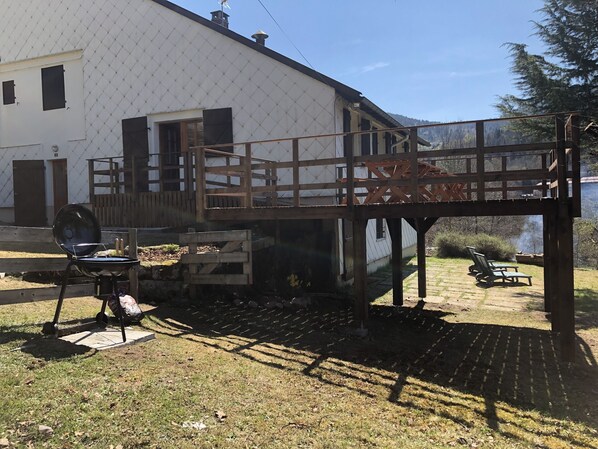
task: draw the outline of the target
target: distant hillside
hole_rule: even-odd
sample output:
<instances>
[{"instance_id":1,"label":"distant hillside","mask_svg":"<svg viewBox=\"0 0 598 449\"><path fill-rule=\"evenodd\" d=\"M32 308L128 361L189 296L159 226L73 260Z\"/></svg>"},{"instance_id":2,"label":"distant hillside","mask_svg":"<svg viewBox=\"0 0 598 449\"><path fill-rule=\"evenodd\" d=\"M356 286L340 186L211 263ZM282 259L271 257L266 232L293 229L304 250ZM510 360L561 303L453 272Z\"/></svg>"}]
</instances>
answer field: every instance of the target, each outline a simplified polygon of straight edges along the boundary
<instances>
[{"instance_id":1,"label":"distant hillside","mask_svg":"<svg viewBox=\"0 0 598 449\"><path fill-rule=\"evenodd\" d=\"M412 126L425 125L438 123L440 122L435 122L418 119L412 118L398 114L392 113L388 113L403 125L406 126Z\"/></svg>"},{"instance_id":2,"label":"distant hillside","mask_svg":"<svg viewBox=\"0 0 598 449\"><path fill-rule=\"evenodd\" d=\"M471 124L424 128L420 130L419 135L431 143L434 147L451 148L462 148L475 145L475 124ZM497 122L490 122L486 124L486 145L498 145L522 143L528 142L528 138L510 128L503 122ZM416 119L398 114L388 113L394 118L399 121L402 125L407 126L432 125L442 123L431 121Z\"/></svg>"}]
</instances>

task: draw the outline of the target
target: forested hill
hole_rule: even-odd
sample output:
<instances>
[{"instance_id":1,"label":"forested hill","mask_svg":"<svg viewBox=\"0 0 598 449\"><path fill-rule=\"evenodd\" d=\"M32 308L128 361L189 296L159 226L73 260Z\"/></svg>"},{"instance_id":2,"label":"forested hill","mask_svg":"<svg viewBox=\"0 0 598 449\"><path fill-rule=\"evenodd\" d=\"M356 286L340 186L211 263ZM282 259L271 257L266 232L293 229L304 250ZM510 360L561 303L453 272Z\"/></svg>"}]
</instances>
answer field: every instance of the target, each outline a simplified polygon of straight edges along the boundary
<instances>
[{"instance_id":1,"label":"forested hill","mask_svg":"<svg viewBox=\"0 0 598 449\"><path fill-rule=\"evenodd\" d=\"M475 145L475 124L471 124L424 128L420 130L419 135L431 143L434 147L451 148L462 148ZM499 145L520 143L524 143L528 141L525 136L518 132L507 126L507 122L486 122L486 145ZM398 114L391 113L389 114L405 126L433 125L441 122L436 122L412 118Z\"/></svg>"}]
</instances>

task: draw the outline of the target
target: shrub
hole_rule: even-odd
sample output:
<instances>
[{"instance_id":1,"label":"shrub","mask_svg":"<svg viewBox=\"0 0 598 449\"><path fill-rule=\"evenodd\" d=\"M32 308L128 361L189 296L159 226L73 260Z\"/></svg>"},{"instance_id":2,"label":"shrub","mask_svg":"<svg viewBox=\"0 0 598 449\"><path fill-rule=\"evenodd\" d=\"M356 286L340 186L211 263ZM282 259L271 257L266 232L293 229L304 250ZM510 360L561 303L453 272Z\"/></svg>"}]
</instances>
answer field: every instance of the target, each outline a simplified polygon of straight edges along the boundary
<instances>
[{"instance_id":1,"label":"shrub","mask_svg":"<svg viewBox=\"0 0 598 449\"><path fill-rule=\"evenodd\" d=\"M469 254L465 246L471 246L476 248L476 251L486 255L489 259L498 260L511 260L514 256L516 252L516 248L510 243L498 237L485 234L479 234L465 235L454 232L444 232L437 234L435 240L435 245L438 249L437 253L438 257L453 258L451 257L470 258Z\"/></svg>"}]
</instances>

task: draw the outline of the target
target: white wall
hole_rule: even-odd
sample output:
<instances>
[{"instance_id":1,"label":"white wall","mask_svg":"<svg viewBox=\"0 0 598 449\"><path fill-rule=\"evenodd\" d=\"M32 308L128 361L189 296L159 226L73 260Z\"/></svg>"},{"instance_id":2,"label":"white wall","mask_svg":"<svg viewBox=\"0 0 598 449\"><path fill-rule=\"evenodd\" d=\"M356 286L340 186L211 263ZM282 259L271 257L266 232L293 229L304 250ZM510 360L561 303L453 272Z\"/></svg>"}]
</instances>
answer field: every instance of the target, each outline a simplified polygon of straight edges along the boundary
<instances>
[{"instance_id":1,"label":"white wall","mask_svg":"<svg viewBox=\"0 0 598 449\"><path fill-rule=\"evenodd\" d=\"M30 0L26 1L0 0L0 57L3 64L82 50L83 90L79 99L84 105L86 140L70 142L68 156L69 174L70 202L88 202L87 158L122 155L121 121L126 118L181 111L233 107L234 141L257 140L329 133L334 132L335 93L334 89L264 55L149 0L93 0L52 0L51 5L45 0ZM273 147L255 148L255 156L276 160L290 159L291 145L287 148ZM318 143L302 149L303 158L332 157L335 145L331 142L323 146ZM70 136L65 130L72 120L65 113L60 117L61 123L55 123L52 133L68 142ZM0 196L6 198L5 189L12 189L12 183L4 178L0 180ZM304 179L309 182L331 174L315 174L311 180L306 172ZM68 91L77 82L66 81ZM0 155L0 162L7 163L6 158ZM53 158L42 150L45 159ZM0 206L11 206L5 201ZM30 154L23 159L34 157Z\"/></svg>"}]
</instances>

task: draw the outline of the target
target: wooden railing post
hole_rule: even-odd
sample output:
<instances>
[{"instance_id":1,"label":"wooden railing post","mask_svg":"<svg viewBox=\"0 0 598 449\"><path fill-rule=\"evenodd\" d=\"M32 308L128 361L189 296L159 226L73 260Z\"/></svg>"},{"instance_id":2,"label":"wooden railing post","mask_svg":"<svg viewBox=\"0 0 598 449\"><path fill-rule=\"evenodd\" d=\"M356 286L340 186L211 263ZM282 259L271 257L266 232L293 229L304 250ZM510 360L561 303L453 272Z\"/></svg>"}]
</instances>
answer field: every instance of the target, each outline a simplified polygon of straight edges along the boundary
<instances>
[{"instance_id":1,"label":"wooden railing post","mask_svg":"<svg viewBox=\"0 0 598 449\"><path fill-rule=\"evenodd\" d=\"M409 147L410 153L411 171L410 184L411 198L411 202L419 202L418 183L418 158L417 154L418 146L418 132L417 128L410 128L410 143Z\"/></svg>"},{"instance_id":2,"label":"wooden railing post","mask_svg":"<svg viewBox=\"0 0 598 449\"><path fill-rule=\"evenodd\" d=\"M562 115L558 115L555 117L556 139L557 176L557 196L560 203L566 202L568 197L567 165L566 155L565 153L566 149L565 132L565 123Z\"/></svg>"},{"instance_id":3,"label":"wooden railing post","mask_svg":"<svg viewBox=\"0 0 598 449\"><path fill-rule=\"evenodd\" d=\"M502 180L502 199L506 200L508 195L508 184L506 180ZM502 156L502 176L506 175L507 171L507 158L506 156Z\"/></svg>"},{"instance_id":4,"label":"wooden railing post","mask_svg":"<svg viewBox=\"0 0 598 449\"><path fill-rule=\"evenodd\" d=\"M247 143L245 146L244 174L245 194L245 208L252 208L253 206L252 178L252 153L251 144Z\"/></svg>"},{"instance_id":5,"label":"wooden railing post","mask_svg":"<svg viewBox=\"0 0 598 449\"><path fill-rule=\"evenodd\" d=\"M138 234L136 228L129 229L128 241L128 245L129 249L128 254L129 258L138 259ZM130 293L135 299L139 300L138 268L136 267L129 270L129 287Z\"/></svg>"},{"instance_id":6,"label":"wooden railing post","mask_svg":"<svg viewBox=\"0 0 598 449\"><path fill-rule=\"evenodd\" d=\"M485 201L485 164L484 151L485 143L484 122L479 120L476 124L476 138L477 160L477 201Z\"/></svg>"},{"instance_id":7,"label":"wooden railing post","mask_svg":"<svg viewBox=\"0 0 598 449\"><path fill-rule=\"evenodd\" d=\"M114 161L113 163L113 158L109 158L109 180L110 190L110 194L113 194L117 192L115 192L114 183L114 172L113 167Z\"/></svg>"},{"instance_id":8,"label":"wooden railing post","mask_svg":"<svg viewBox=\"0 0 598 449\"><path fill-rule=\"evenodd\" d=\"M115 192L116 194L120 194L120 167L118 162L114 162L114 166L115 170L114 172L115 180Z\"/></svg>"},{"instance_id":9,"label":"wooden railing post","mask_svg":"<svg viewBox=\"0 0 598 449\"><path fill-rule=\"evenodd\" d=\"M136 160L135 156L131 156L131 183L132 183L131 187L131 191L134 196L137 192L137 185Z\"/></svg>"},{"instance_id":10,"label":"wooden railing post","mask_svg":"<svg viewBox=\"0 0 598 449\"><path fill-rule=\"evenodd\" d=\"M576 114L570 117L571 128L572 162L572 215L575 217L581 217L581 171L580 148L580 116Z\"/></svg>"},{"instance_id":11,"label":"wooden railing post","mask_svg":"<svg viewBox=\"0 0 598 449\"><path fill-rule=\"evenodd\" d=\"M550 175L547 173L549 162L548 164L549 153L545 153L547 154L541 154L541 164L542 170L546 173L544 178L542 181L542 198L547 197L549 184Z\"/></svg>"},{"instance_id":12,"label":"wooden railing post","mask_svg":"<svg viewBox=\"0 0 598 449\"><path fill-rule=\"evenodd\" d=\"M196 207L196 220L198 223L202 223L206 221L206 182L205 159L205 148L199 148L195 150L195 169L196 189L195 193Z\"/></svg>"},{"instance_id":13,"label":"wooden railing post","mask_svg":"<svg viewBox=\"0 0 598 449\"><path fill-rule=\"evenodd\" d=\"M300 191L299 187L300 183L299 164L299 143L298 139L293 139L292 144L292 158L293 166L292 170L293 174L293 203L294 207L300 207Z\"/></svg>"},{"instance_id":14,"label":"wooden railing post","mask_svg":"<svg viewBox=\"0 0 598 449\"><path fill-rule=\"evenodd\" d=\"M354 183L354 146L351 142L351 144L345 147L346 167L347 172L346 177L346 188L347 204L347 208L352 211L354 207L355 186ZM352 135L349 136L353 139L355 137Z\"/></svg>"},{"instance_id":15,"label":"wooden railing post","mask_svg":"<svg viewBox=\"0 0 598 449\"><path fill-rule=\"evenodd\" d=\"M471 163L472 159L468 157L466 160L466 172L468 176L467 189L467 200L471 200L472 198L472 187L469 175L471 175L471 171L472 165Z\"/></svg>"}]
</instances>

